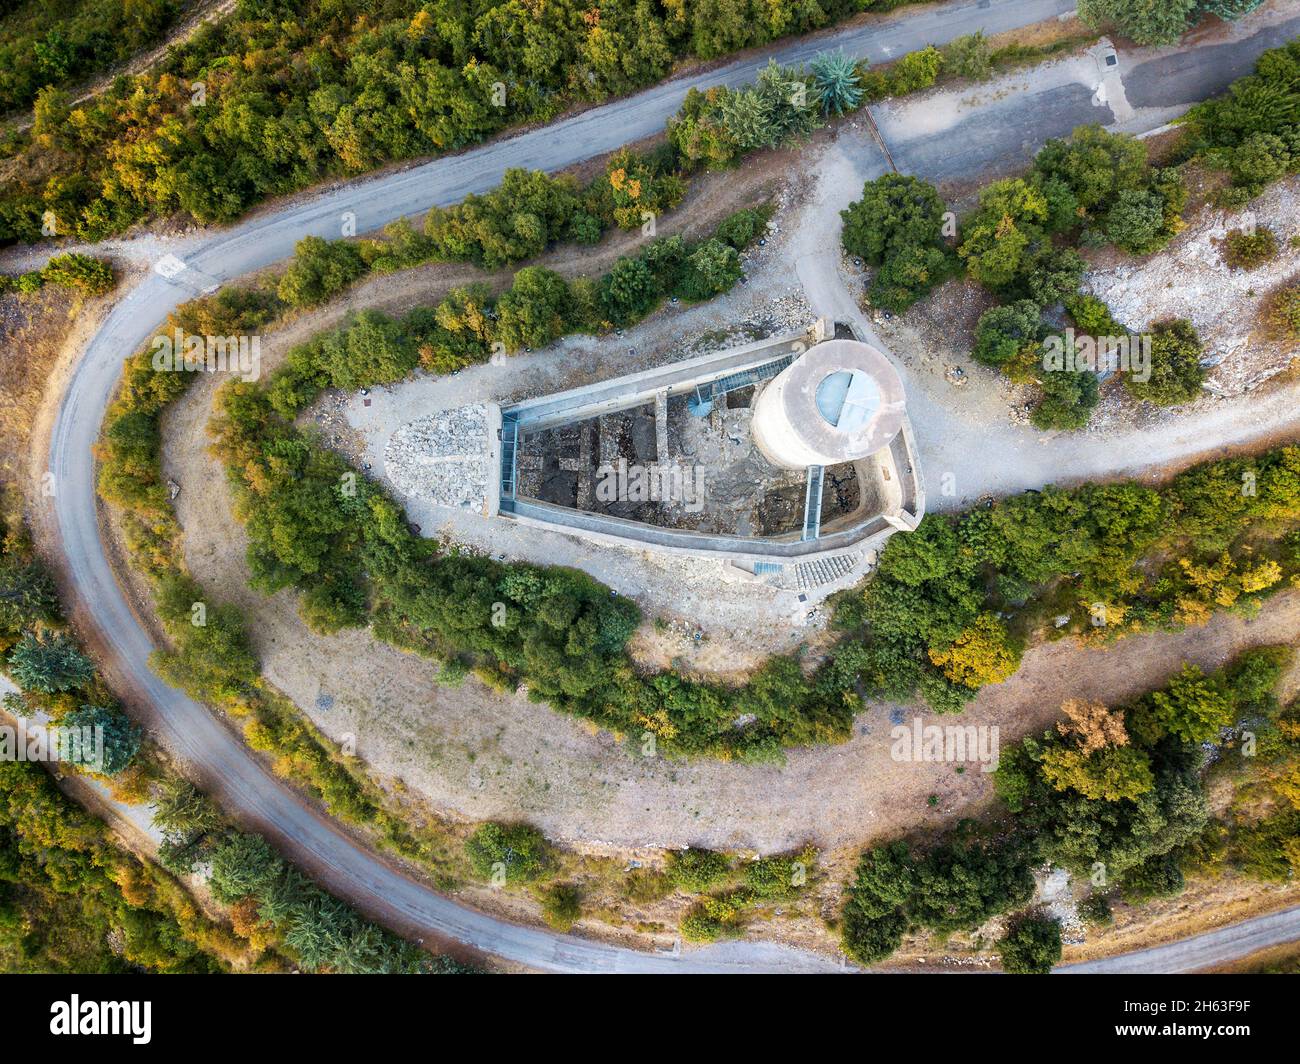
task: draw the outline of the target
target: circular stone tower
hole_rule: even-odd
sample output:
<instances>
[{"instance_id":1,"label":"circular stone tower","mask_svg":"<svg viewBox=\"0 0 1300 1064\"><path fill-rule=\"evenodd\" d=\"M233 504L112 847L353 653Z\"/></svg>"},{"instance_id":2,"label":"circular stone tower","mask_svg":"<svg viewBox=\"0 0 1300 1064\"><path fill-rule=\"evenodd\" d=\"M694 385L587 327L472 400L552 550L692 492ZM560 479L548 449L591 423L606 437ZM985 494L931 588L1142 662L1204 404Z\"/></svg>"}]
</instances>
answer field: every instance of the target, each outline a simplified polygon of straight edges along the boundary
<instances>
[{"instance_id":1,"label":"circular stone tower","mask_svg":"<svg viewBox=\"0 0 1300 1064\"><path fill-rule=\"evenodd\" d=\"M751 432L762 453L775 465L792 469L836 465L865 458L887 447L903 427L905 402L901 378L886 357L875 348L859 341L836 339L815 345L772 380L757 398Z\"/></svg>"}]
</instances>

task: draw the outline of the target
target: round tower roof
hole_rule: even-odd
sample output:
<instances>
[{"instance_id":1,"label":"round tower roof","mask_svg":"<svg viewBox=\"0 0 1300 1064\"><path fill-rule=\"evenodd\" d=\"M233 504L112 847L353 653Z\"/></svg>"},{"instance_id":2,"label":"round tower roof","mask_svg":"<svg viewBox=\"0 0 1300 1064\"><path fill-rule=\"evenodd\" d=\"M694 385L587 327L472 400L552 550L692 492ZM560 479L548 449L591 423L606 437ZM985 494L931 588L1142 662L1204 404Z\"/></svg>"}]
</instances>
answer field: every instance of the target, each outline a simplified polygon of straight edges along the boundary
<instances>
[{"instance_id":1,"label":"round tower roof","mask_svg":"<svg viewBox=\"0 0 1300 1064\"><path fill-rule=\"evenodd\" d=\"M810 450L826 457L828 465L860 459L887 447L901 429L906 409L902 381L890 361L878 349L856 340L838 339L816 344L782 373L784 380L780 395L781 410L791 430Z\"/></svg>"}]
</instances>

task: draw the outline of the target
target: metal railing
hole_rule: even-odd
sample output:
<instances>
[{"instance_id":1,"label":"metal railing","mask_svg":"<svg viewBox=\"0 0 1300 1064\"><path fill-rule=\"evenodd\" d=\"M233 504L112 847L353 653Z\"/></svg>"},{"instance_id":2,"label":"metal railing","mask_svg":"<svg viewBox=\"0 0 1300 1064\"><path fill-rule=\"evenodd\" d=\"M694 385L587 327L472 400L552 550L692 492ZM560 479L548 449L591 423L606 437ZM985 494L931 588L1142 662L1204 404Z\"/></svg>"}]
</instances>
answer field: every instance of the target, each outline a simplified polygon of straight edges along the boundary
<instances>
[{"instance_id":1,"label":"metal railing","mask_svg":"<svg viewBox=\"0 0 1300 1064\"><path fill-rule=\"evenodd\" d=\"M507 414L503 418L502 428L501 471L501 494L502 498L515 499L517 474L517 457L519 437L519 423L515 417Z\"/></svg>"},{"instance_id":2,"label":"metal railing","mask_svg":"<svg viewBox=\"0 0 1300 1064\"><path fill-rule=\"evenodd\" d=\"M824 473L824 467L818 465L808 467L805 500L804 525L802 539L808 541L817 539L820 533L820 518L821 514Z\"/></svg>"}]
</instances>

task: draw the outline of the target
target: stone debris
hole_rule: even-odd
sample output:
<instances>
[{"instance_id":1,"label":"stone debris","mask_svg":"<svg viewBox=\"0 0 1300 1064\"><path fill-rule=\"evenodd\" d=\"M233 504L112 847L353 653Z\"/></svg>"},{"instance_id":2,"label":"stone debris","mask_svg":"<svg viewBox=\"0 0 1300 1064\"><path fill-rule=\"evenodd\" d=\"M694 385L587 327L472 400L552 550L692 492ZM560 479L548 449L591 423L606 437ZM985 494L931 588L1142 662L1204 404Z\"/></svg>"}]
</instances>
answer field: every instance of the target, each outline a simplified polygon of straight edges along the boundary
<instances>
[{"instance_id":1,"label":"stone debris","mask_svg":"<svg viewBox=\"0 0 1300 1064\"><path fill-rule=\"evenodd\" d=\"M436 505L465 510L482 510L486 503L492 472L492 452L488 435L487 407L483 403L436 412L402 426L390 439L385 450L386 473L393 485L404 495L424 498Z\"/></svg>"}]
</instances>

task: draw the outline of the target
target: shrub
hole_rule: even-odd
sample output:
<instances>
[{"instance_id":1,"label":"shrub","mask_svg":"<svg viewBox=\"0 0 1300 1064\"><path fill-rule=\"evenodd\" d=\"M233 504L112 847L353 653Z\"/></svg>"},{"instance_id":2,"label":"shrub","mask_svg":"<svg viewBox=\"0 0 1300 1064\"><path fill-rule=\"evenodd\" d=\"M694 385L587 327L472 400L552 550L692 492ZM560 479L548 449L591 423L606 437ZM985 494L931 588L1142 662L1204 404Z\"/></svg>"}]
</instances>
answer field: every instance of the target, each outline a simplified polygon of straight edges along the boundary
<instances>
[{"instance_id":1,"label":"shrub","mask_svg":"<svg viewBox=\"0 0 1300 1064\"><path fill-rule=\"evenodd\" d=\"M542 901L543 916L548 925L561 932L568 932L582 916L582 894L576 885L565 883L551 885L545 892Z\"/></svg>"},{"instance_id":2,"label":"shrub","mask_svg":"<svg viewBox=\"0 0 1300 1064\"><path fill-rule=\"evenodd\" d=\"M790 896L807 882L808 868L814 856L812 851L806 851L795 857L784 855L770 856L746 863L744 867L745 885L754 896L761 899L781 898Z\"/></svg>"},{"instance_id":3,"label":"shrub","mask_svg":"<svg viewBox=\"0 0 1300 1064\"><path fill-rule=\"evenodd\" d=\"M1059 921L1043 914L1028 914L1014 922L998 945L998 949L1004 971L1013 974L1048 974L1061 959L1062 945Z\"/></svg>"},{"instance_id":4,"label":"shrub","mask_svg":"<svg viewBox=\"0 0 1300 1064\"><path fill-rule=\"evenodd\" d=\"M525 824L510 825L492 822L486 822L476 829L464 845L472 868L481 879L512 884L535 880L543 874L550 863L549 848L544 837L534 828Z\"/></svg>"},{"instance_id":5,"label":"shrub","mask_svg":"<svg viewBox=\"0 0 1300 1064\"><path fill-rule=\"evenodd\" d=\"M902 95L922 90L933 85L944 65L944 58L941 52L933 46L928 46L920 50L908 53L898 60L888 72L889 90L892 95Z\"/></svg>"},{"instance_id":6,"label":"shrub","mask_svg":"<svg viewBox=\"0 0 1300 1064\"><path fill-rule=\"evenodd\" d=\"M324 302L340 292L366 272L366 264L357 245L344 241L327 241L318 237L304 237L296 246L294 260L278 282L277 293L284 302L293 307L313 306Z\"/></svg>"},{"instance_id":7,"label":"shrub","mask_svg":"<svg viewBox=\"0 0 1300 1064\"><path fill-rule=\"evenodd\" d=\"M1044 430L1077 430L1086 426L1093 410L1099 402L1100 392L1098 378L1093 372L1085 371L1057 371L1045 373L1042 379L1043 395L1031 413L1031 421L1035 427Z\"/></svg>"},{"instance_id":8,"label":"shrub","mask_svg":"<svg viewBox=\"0 0 1300 1064\"><path fill-rule=\"evenodd\" d=\"M706 300L731 288L740 277L742 270L738 253L735 248L716 239L710 239L696 249L687 257L684 273L678 287L683 298L693 301Z\"/></svg>"},{"instance_id":9,"label":"shrub","mask_svg":"<svg viewBox=\"0 0 1300 1064\"><path fill-rule=\"evenodd\" d=\"M1267 329L1275 339L1294 342L1300 341L1300 280L1293 279L1273 291L1265 302L1261 312Z\"/></svg>"},{"instance_id":10,"label":"shrub","mask_svg":"<svg viewBox=\"0 0 1300 1064\"><path fill-rule=\"evenodd\" d=\"M601 279L599 301L604 315L610 322L622 325L638 320L652 308L659 297L659 291L655 276L643 258L620 257L613 268Z\"/></svg>"},{"instance_id":11,"label":"shrub","mask_svg":"<svg viewBox=\"0 0 1300 1064\"><path fill-rule=\"evenodd\" d=\"M915 246L938 246L942 233L944 205L935 187L915 177L891 173L864 184L862 197L840 213L843 223L842 243L846 250L873 265L879 265L902 250Z\"/></svg>"},{"instance_id":12,"label":"shrub","mask_svg":"<svg viewBox=\"0 0 1300 1064\"><path fill-rule=\"evenodd\" d=\"M669 879L676 888L689 893L700 893L708 890L730 874L730 862L726 855L705 849L690 848L685 850L671 852L668 857L667 874Z\"/></svg>"},{"instance_id":13,"label":"shrub","mask_svg":"<svg viewBox=\"0 0 1300 1064\"><path fill-rule=\"evenodd\" d=\"M1276 257L1278 250L1278 243L1275 233L1269 227L1260 227L1253 232L1245 232L1239 229L1232 230L1225 237L1223 249L1224 261L1233 269L1253 270Z\"/></svg>"},{"instance_id":14,"label":"shrub","mask_svg":"<svg viewBox=\"0 0 1300 1064\"><path fill-rule=\"evenodd\" d=\"M102 295L112 290L116 283L115 272L109 263L83 254L72 253L55 256L49 260L41 272L44 282L67 287L72 287L91 295Z\"/></svg>"},{"instance_id":15,"label":"shrub","mask_svg":"<svg viewBox=\"0 0 1300 1064\"><path fill-rule=\"evenodd\" d=\"M943 69L947 75L975 80L983 80L992 74L992 49L982 31L956 38L942 48L943 62Z\"/></svg>"},{"instance_id":16,"label":"shrub","mask_svg":"<svg viewBox=\"0 0 1300 1064\"><path fill-rule=\"evenodd\" d=\"M728 216L718 226L714 233L715 238L738 250L744 250L763 232L767 223L767 212L759 209L741 209Z\"/></svg>"},{"instance_id":17,"label":"shrub","mask_svg":"<svg viewBox=\"0 0 1300 1064\"><path fill-rule=\"evenodd\" d=\"M515 351L524 347L542 347L568 332L572 301L568 285L560 275L540 267L523 268L516 274L511 288L503 294L497 304L498 323L497 332L507 351Z\"/></svg>"},{"instance_id":18,"label":"shrub","mask_svg":"<svg viewBox=\"0 0 1300 1064\"><path fill-rule=\"evenodd\" d=\"M1165 202L1156 192L1143 189L1126 189L1121 191L1107 213L1103 229L1107 240L1132 254L1148 254L1157 250L1167 242L1165 227Z\"/></svg>"},{"instance_id":19,"label":"shrub","mask_svg":"<svg viewBox=\"0 0 1300 1064\"><path fill-rule=\"evenodd\" d=\"M717 898L705 898L686 915L681 924L682 935L688 942L705 943L736 934L739 929L736 922L737 910L728 900Z\"/></svg>"},{"instance_id":20,"label":"shrub","mask_svg":"<svg viewBox=\"0 0 1300 1064\"><path fill-rule=\"evenodd\" d=\"M1041 326L1041 315L1038 305L1027 299L991 308L982 315L977 325L975 345L971 356L982 364L998 368L1009 365L1026 350L1036 348Z\"/></svg>"},{"instance_id":21,"label":"shrub","mask_svg":"<svg viewBox=\"0 0 1300 1064\"><path fill-rule=\"evenodd\" d=\"M1234 184L1250 193L1260 191L1267 185L1285 175L1292 167L1295 161L1291 148L1282 138L1273 134L1260 132L1250 136L1228 153L1228 165Z\"/></svg>"},{"instance_id":22,"label":"shrub","mask_svg":"<svg viewBox=\"0 0 1300 1064\"><path fill-rule=\"evenodd\" d=\"M642 868L633 870L625 877L622 890L625 897L639 904L651 904L663 899L673 892L674 886L667 873L653 869Z\"/></svg>"},{"instance_id":23,"label":"shrub","mask_svg":"<svg viewBox=\"0 0 1300 1064\"><path fill-rule=\"evenodd\" d=\"M1105 894L1092 893L1078 905L1079 914L1086 922L1094 926L1101 927L1108 926L1113 923L1113 918L1110 901Z\"/></svg>"},{"instance_id":24,"label":"shrub","mask_svg":"<svg viewBox=\"0 0 1300 1064\"><path fill-rule=\"evenodd\" d=\"M1148 381L1138 381L1130 374L1125 376L1125 385L1136 398L1148 401L1158 406L1170 406L1191 401L1200 395L1205 374L1200 362L1203 350L1199 336L1190 322L1183 318L1156 324L1152 329L1151 360L1151 373Z\"/></svg>"},{"instance_id":25,"label":"shrub","mask_svg":"<svg viewBox=\"0 0 1300 1064\"><path fill-rule=\"evenodd\" d=\"M1159 897L1171 897L1180 894L1186 885L1178 856L1172 852L1152 857L1124 874L1120 886L1123 899L1130 904L1138 905Z\"/></svg>"}]
</instances>

